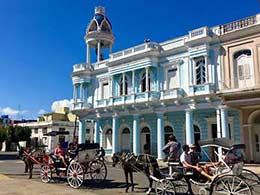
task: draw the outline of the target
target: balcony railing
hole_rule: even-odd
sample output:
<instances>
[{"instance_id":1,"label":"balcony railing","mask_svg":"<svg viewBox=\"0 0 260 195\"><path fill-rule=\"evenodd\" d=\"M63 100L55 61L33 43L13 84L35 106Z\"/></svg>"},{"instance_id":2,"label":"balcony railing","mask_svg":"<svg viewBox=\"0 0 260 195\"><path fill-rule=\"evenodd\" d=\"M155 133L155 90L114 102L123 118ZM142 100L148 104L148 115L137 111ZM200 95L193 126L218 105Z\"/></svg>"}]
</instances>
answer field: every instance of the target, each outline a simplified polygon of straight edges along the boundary
<instances>
[{"instance_id":1,"label":"balcony railing","mask_svg":"<svg viewBox=\"0 0 260 195\"><path fill-rule=\"evenodd\" d=\"M86 109L91 109L93 107L91 103L79 101L77 102L73 102L73 110Z\"/></svg>"},{"instance_id":2,"label":"balcony railing","mask_svg":"<svg viewBox=\"0 0 260 195\"><path fill-rule=\"evenodd\" d=\"M73 65L73 72L82 71L86 70L88 66L86 63L79 63L81 64L77 64Z\"/></svg>"},{"instance_id":3,"label":"balcony railing","mask_svg":"<svg viewBox=\"0 0 260 195\"><path fill-rule=\"evenodd\" d=\"M235 77L230 79L226 79L225 81L219 81L220 90L237 89L237 90L242 89L252 88L256 86L255 84L255 80L253 75L249 75L245 77L241 77L239 78Z\"/></svg>"},{"instance_id":4,"label":"balcony railing","mask_svg":"<svg viewBox=\"0 0 260 195\"><path fill-rule=\"evenodd\" d=\"M124 57L138 53L145 52L151 50L159 50L160 46L158 43L152 42L149 42L142 44L125 50L111 54L110 57L111 59L115 59L119 58Z\"/></svg>"},{"instance_id":5,"label":"balcony railing","mask_svg":"<svg viewBox=\"0 0 260 195\"><path fill-rule=\"evenodd\" d=\"M206 83L198 85L193 85L189 86L189 91L190 95L194 95L207 94L211 93L215 91L215 84L213 83Z\"/></svg>"},{"instance_id":6,"label":"balcony railing","mask_svg":"<svg viewBox=\"0 0 260 195\"><path fill-rule=\"evenodd\" d=\"M173 88L175 89L162 90L161 93L161 97L164 99L166 99L179 98L184 96L184 90L181 88Z\"/></svg>"},{"instance_id":7,"label":"balcony railing","mask_svg":"<svg viewBox=\"0 0 260 195\"><path fill-rule=\"evenodd\" d=\"M127 95L115 97L112 97L107 99L97 100L97 106L100 107L110 106L114 105L129 104L137 102L142 102L155 100L160 98L160 93L158 92L143 92L145 93L133 94Z\"/></svg>"},{"instance_id":8,"label":"balcony railing","mask_svg":"<svg viewBox=\"0 0 260 195\"><path fill-rule=\"evenodd\" d=\"M221 34L223 34L231 32L236 30L245 28L249 26L251 26L257 23L258 22L257 20L257 16L253 16L243 19L239 20L226 24L220 26L220 30Z\"/></svg>"}]
</instances>

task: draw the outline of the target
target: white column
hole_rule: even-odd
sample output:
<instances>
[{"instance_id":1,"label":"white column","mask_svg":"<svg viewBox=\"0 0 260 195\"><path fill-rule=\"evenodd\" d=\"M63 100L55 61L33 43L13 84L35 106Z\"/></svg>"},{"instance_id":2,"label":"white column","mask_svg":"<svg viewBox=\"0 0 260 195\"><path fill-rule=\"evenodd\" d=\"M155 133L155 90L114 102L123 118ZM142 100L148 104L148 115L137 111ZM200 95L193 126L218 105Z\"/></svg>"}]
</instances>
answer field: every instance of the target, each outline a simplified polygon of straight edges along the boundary
<instances>
[{"instance_id":1,"label":"white column","mask_svg":"<svg viewBox=\"0 0 260 195\"><path fill-rule=\"evenodd\" d=\"M193 80L192 85L196 85L196 63L194 59L192 59L192 76Z\"/></svg>"},{"instance_id":2,"label":"white column","mask_svg":"<svg viewBox=\"0 0 260 195\"><path fill-rule=\"evenodd\" d=\"M193 85L193 59L192 58L190 59L189 60L188 74L189 78L189 85Z\"/></svg>"},{"instance_id":3,"label":"white column","mask_svg":"<svg viewBox=\"0 0 260 195\"><path fill-rule=\"evenodd\" d=\"M163 155L162 149L165 143L164 128L163 113L158 113L157 116L157 153L158 159L163 159L164 157L164 153Z\"/></svg>"},{"instance_id":4,"label":"white column","mask_svg":"<svg viewBox=\"0 0 260 195\"><path fill-rule=\"evenodd\" d=\"M146 89L145 91L147 91L145 92L149 91L149 82L148 84L149 80L148 78L149 72L149 67L144 68L146 69L146 87L145 85Z\"/></svg>"},{"instance_id":5,"label":"white column","mask_svg":"<svg viewBox=\"0 0 260 195\"><path fill-rule=\"evenodd\" d=\"M87 49L86 60L87 64L90 64L90 47L88 43L87 44Z\"/></svg>"},{"instance_id":6,"label":"white column","mask_svg":"<svg viewBox=\"0 0 260 195\"><path fill-rule=\"evenodd\" d=\"M86 130L85 125L85 121L84 120L80 120L79 123L79 127L78 140L78 144L86 143L85 142Z\"/></svg>"},{"instance_id":7,"label":"white column","mask_svg":"<svg viewBox=\"0 0 260 195\"><path fill-rule=\"evenodd\" d=\"M100 60L100 41L98 41L97 46L97 62L101 61Z\"/></svg>"},{"instance_id":8,"label":"white column","mask_svg":"<svg viewBox=\"0 0 260 195\"><path fill-rule=\"evenodd\" d=\"M111 76L110 81L110 97L113 97L113 76Z\"/></svg>"},{"instance_id":9,"label":"white column","mask_svg":"<svg viewBox=\"0 0 260 195\"><path fill-rule=\"evenodd\" d=\"M204 82L208 83L209 81L210 76L209 78L210 75L208 74L210 73L209 71L210 69L208 63L208 56L206 55L204 56L205 62L205 69L206 81Z\"/></svg>"},{"instance_id":10,"label":"white column","mask_svg":"<svg viewBox=\"0 0 260 195\"><path fill-rule=\"evenodd\" d=\"M125 73L122 73L123 81L123 95L127 94L125 92Z\"/></svg>"},{"instance_id":11,"label":"white column","mask_svg":"<svg viewBox=\"0 0 260 195\"><path fill-rule=\"evenodd\" d=\"M216 113L217 127L217 138L221 138L222 137L221 126L221 116L220 109L216 109ZM219 161L222 157L222 147L218 147L218 149Z\"/></svg>"},{"instance_id":12,"label":"white column","mask_svg":"<svg viewBox=\"0 0 260 195\"><path fill-rule=\"evenodd\" d=\"M186 116L186 143L187 145L194 144L194 132L193 123L192 114L192 110L188 109L185 114Z\"/></svg>"},{"instance_id":13,"label":"white column","mask_svg":"<svg viewBox=\"0 0 260 195\"><path fill-rule=\"evenodd\" d=\"M222 133L222 137L230 139L228 138L230 138L228 124L228 114L226 108L222 108L220 109L221 111L221 125Z\"/></svg>"},{"instance_id":14,"label":"white column","mask_svg":"<svg viewBox=\"0 0 260 195\"><path fill-rule=\"evenodd\" d=\"M76 98L77 100L76 95L76 85L74 83L73 88L73 97L75 104L76 102Z\"/></svg>"},{"instance_id":15,"label":"white column","mask_svg":"<svg viewBox=\"0 0 260 195\"><path fill-rule=\"evenodd\" d=\"M136 93L135 88L135 72L133 69L132 74L132 93L135 94Z\"/></svg>"},{"instance_id":16,"label":"white column","mask_svg":"<svg viewBox=\"0 0 260 195\"><path fill-rule=\"evenodd\" d=\"M119 135L118 122L118 118L115 116L113 116L112 121L112 154L119 152Z\"/></svg>"},{"instance_id":17,"label":"white column","mask_svg":"<svg viewBox=\"0 0 260 195\"><path fill-rule=\"evenodd\" d=\"M133 152L135 155L139 155L140 153L140 119L138 115L134 115L133 118Z\"/></svg>"},{"instance_id":18,"label":"white column","mask_svg":"<svg viewBox=\"0 0 260 195\"><path fill-rule=\"evenodd\" d=\"M100 143L100 129L99 120L96 120L95 123L94 139L95 144L96 143Z\"/></svg>"},{"instance_id":19,"label":"white column","mask_svg":"<svg viewBox=\"0 0 260 195\"><path fill-rule=\"evenodd\" d=\"M109 50L110 55L112 52L112 45L110 45Z\"/></svg>"},{"instance_id":20,"label":"white column","mask_svg":"<svg viewBox=\"0 0 260 195\"><path fill-rule=\"evenodd\" d=\"M83 102L83 83L80 83L80 101Z\"/></svg>"}]
</instances>

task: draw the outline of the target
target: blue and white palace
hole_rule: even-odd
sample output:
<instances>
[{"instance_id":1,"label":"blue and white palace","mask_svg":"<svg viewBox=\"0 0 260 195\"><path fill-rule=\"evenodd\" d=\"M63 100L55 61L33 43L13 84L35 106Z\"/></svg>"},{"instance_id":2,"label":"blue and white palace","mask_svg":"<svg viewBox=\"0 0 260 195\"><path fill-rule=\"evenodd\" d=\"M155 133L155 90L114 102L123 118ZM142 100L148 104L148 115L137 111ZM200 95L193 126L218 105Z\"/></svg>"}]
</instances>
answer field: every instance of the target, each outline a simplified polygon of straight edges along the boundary
<instances>
[{"instance_id":1,"label":"blue and white palace","mask_svg":"<svg viewBox=\"0 0 260 195\"><path fill-rule=\"evenodd\" d=\"M208 28L204 27L193 30L181 37L159 43L146 40L142 44L112 54L112 48L114 41L111 24L106 15L104 7L96 7L94 16L86 30L85 40L87 48L86 62L74 65L72 74L71 74L74 90L73 96L74 102L73 112L78 115L80 120L79 143L85 142L86 120L95 120L95 141L101 144L108 154L123 151L130 151L138 154L144 152L144 145L149 146L151 155L155 155L161 160L164 156L161 150L170 134L174 134L181 144L187 144L196 143L200 140L216 137L226 137L235 142L240 142L240 131L239 113L226 107L216 93L219 88L221 67L220 46L218 35L219 27Z\"/></svg>"}]
</instances>

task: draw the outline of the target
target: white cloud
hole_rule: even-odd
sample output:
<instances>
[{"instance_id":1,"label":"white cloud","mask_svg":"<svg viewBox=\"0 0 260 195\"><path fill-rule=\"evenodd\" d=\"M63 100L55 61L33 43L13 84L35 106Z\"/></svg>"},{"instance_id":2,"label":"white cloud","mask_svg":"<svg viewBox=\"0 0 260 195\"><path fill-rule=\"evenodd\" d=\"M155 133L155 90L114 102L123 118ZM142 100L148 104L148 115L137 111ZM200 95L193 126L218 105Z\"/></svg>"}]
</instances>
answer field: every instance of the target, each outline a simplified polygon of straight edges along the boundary
<instances>
[{"instance_id":1,"label":"white cloud","mask_svg":"<svg viewBox=\"0 0 260 195\"><path fill-rule=\"evenodd\" d=\"M43 109L41 109L38 111L39 112L37 113L41 115L46 113L47 112Z\"/></svg>"},{"instance_id":2,"label":"white cloud","mask_svg":"<svg viewBox=\"0 0 260 195\"><path fill-rule=\"evenodd\" d=\"M14 116L19 114L23 114L29 112L26 110L21 110L21 111L13 109L9 107L4 107L6 108L0 108L0 113L6 115Z\"/></svg>"},{"instance_id":3,"label":"white cloud","mask_svg":"<svg viewBox=\"0 0 260 195\"><path fill-rule=\"evenodd\" d=\"M55 112L56 108L65 107L69 107L71 110L72 106L72 101L67 99L63 99L65 100L61 100L55 101L53 102L51 108L53 112L54 110Z\"/></svg>"}]
</instances>

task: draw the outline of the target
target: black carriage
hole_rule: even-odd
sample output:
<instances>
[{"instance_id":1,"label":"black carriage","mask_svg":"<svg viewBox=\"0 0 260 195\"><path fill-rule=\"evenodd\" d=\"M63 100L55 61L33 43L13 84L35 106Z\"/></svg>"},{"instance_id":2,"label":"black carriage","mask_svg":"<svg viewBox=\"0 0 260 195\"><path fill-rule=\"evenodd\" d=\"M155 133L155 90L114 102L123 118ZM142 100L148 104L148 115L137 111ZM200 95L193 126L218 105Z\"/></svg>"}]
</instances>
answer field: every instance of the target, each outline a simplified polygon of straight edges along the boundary
<instances>
[{"instance_id":1,"label":"black carriage","mask_svg":"<svg viewBox=\"0 0 260 195\"><path fill-rule=\"evenodd\" d=\"M58 158L52 154L45 157L45 162L43 166L42 164L41 171L41 178L42 182L46 183L50 182L55 172L58 176L62 176L66 177L69 184L72 188L78 188L82 185L86 175L89 175L93 182L97 183L101 183L106 179L107 175L107 168L104 162L105 151L98 146L100 145L95 143L96 144L79 144L75 151L75 155L65 159L68 164L65 168L60 158Z\"/></svg>"},{"instance_id":2,"label":"black carriage","mask_svg":"<svg viewBox=\"0 0 260 195\"><path fill-rule=\"evenodd\" d=\"M229 140L222 138L215 139L207 140L200 142L201 150L210 161L212 161L208 154L210 148L218 148L218 150L210 149L214 154L218 156L220 163L214 163L212 162L210 170L209 170L214 177L213 181L203 178L203 176L194 174L194 172L186 169L178 163L169 163L169 170L171 170L170 174L165 175L163 179L159 179L154 177L151 178L155 181L155 188L156 194L161 195L185 194L189 193L193 194L191 185L195 185L198 189L200 194L218 195L222 194L239 195L241 194L246 195L253 195L255 191L255 187L259 184L259 177L254 173L249 170L243 169L244 161L244 153L245 145L241 144L231 145ZM226 154L222 156L222 151L226 151Z\"/></svg>"}]
</instances>

